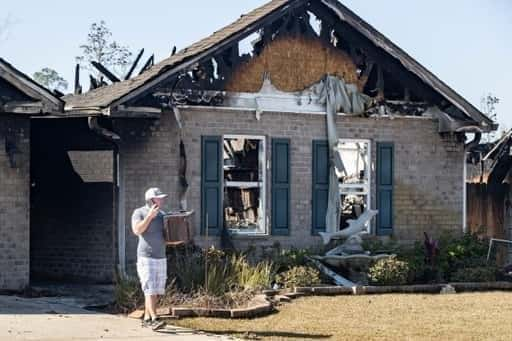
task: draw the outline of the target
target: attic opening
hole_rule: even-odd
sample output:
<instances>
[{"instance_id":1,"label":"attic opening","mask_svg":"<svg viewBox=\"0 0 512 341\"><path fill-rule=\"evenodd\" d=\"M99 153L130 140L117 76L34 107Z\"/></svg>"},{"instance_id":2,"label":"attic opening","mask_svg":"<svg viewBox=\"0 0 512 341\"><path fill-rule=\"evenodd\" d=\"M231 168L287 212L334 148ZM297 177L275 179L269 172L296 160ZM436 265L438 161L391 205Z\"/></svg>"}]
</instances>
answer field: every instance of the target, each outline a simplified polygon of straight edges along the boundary
<instances>
[{"instance_id":1,"label":"attic opening","mask_svg":"<svg viewBox=\"0 0 512 341\"><path fill-rule=\"evenodd\" d=\"M111 144L91 131L86 118L56 119L41 119L32 119L31 131L30 210L30 279L32 283L48 281L90 283L112 283L116 260L117 240L114 226L116 169L114 162L116 153Z\"/></svg>"}]
</instances>

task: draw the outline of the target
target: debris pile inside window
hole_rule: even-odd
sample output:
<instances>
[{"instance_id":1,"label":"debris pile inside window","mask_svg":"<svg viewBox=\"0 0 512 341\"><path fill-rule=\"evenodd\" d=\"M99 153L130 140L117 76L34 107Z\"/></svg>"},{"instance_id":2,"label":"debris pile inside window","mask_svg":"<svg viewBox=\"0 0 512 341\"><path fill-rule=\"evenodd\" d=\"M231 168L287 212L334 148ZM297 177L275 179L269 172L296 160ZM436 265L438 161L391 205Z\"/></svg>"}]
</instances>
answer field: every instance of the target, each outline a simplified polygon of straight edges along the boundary
<instances>
[{"instance_id":1,"label":"debris pile inside window","mask_svg":"<svg viewBox=\"0 0 512 341\"><path fill-rule=\"evenodd\" d=\"M338 148L344 168L342 172L338 172L339 183L341 199L341 209L340 230L348 227L348 220L356 220L364 212L369 208L369 191L370 187L369 174L370 154L369 145L369 141L347 140L339 140Z\"/></svg>"},{"instance_id":2,"label":"debris pile inside window","mask_svg":"<svg viewBox=\"0 0 512 341\"><path fill-rule=\"evenodd\" d=\"M258 139L239 137L224 137L224 161L223 165L224 173L224 219L225 227L232 230L243 232L257 232L263 229L263 216L262 212L263 206L263 199L262 194L263 180L264 148L262 139Z\"/></svg>"}]
</instances>

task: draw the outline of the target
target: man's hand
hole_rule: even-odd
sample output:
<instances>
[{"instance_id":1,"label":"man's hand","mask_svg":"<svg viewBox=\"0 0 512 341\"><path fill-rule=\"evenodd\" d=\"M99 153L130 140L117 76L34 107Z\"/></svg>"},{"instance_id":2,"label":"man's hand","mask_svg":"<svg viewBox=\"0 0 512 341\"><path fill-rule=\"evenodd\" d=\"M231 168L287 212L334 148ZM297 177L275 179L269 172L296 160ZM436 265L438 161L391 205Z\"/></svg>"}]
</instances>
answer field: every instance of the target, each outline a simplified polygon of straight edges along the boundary
<instances>
[{"instance_id":1,"label":"man's hand","mask_svg":"<svg viewBox=\"0 0 512 341\"><path fill-rule=\"evenodd\" d=\"M157 216L160 210L160 207L156 204L154 204L150 209L148 213L143 220L138 222L135 226L132 226L132 231L133 231L135 235L140 235L145 232L148 228L153 219Z\"/></svg>"},{"instance_id":2,"label":"man's hand","mask_svg":"<svg viewBox=\"0 0 512 341\"><path fill-rule=\"evenodd\" d=\"M148 213L148 218L151 222L158 214L160 209L158 205L154 204L151 208L149 212Z\"/></svg>"}]
</instances>

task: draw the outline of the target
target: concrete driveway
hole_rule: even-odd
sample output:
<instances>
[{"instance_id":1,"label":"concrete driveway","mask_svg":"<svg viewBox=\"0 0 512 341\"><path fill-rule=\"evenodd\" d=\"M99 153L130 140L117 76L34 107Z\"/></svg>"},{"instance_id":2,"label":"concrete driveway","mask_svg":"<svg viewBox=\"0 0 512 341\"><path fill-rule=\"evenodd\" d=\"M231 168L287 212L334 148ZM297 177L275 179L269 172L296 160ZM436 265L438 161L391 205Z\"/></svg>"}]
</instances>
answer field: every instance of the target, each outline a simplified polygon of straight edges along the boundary
<instances>
[{"instance_id":1,"label":"concrete driveway","mask_svg":"<svg viewBox=\"0 0 512 341\"><path fill-rule=\"evenodd\" d=\"M70 300L47 297L35 298L24 298L13 296L0 296L0 340L77 340L140 340L144 341L173 340L197 341L208 340L228 340L228 337L201 334L197 332L177 327L168 326L157 333L140 327L140 322L126 317L94 312L79 307Z\"/></svg>"}]
</instances>

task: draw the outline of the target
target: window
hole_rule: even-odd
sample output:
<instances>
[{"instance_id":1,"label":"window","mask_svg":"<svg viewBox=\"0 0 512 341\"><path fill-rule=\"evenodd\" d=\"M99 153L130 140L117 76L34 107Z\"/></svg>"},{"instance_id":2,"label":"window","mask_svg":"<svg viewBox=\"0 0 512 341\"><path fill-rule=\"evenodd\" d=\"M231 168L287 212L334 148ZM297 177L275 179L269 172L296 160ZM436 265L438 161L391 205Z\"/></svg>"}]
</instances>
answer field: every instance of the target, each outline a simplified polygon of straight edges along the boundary
<instances>
[{"instance_id":1,"label":"window","mask_svg":"<svg viewBox=\"0 0 512 341\"><path fill-rule=\"evenodd\" d=\"M224 224L232 233L265 233L265 156L265 137L251 136L225 135L223 139L223 177L224 181L223 185L224 191L223 200Z\"/></svg>"},{"instance_id":2,"label":"window","mask_svg":"<svg viewBox=\"0 0 512 341\"><path fill-rule=\"evenodd\" d=\"M339 180L339 186L341 198L341 209L340 230L348 226L347 220L352 219L357 219L365 210L369 209L370 197L370 141L366 140L347 140L339 139L338 149L345 169L341 172L337 173ZM370 227L368 223L368 233Z\"/></svg>"}]
</instances>

